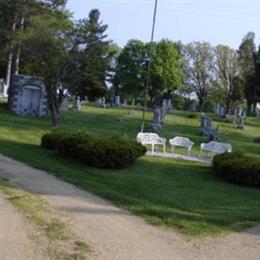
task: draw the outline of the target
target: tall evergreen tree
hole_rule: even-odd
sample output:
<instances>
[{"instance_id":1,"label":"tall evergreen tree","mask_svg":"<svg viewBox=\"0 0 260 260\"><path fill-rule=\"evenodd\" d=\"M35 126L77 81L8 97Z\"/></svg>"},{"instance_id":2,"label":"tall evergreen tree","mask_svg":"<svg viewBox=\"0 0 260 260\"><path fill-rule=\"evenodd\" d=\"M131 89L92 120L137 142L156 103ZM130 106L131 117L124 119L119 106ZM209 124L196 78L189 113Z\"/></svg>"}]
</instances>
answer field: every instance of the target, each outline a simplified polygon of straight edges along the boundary
<instances>
[{"instance_id":1,"label":"tall evergreen tree","mask_svg":"<svg viewBox=\"0 0 260 260\"><path fill-rule=\"evenodd\" d=\"M99 10L95 9L89 13L88 19L82 20L76 25L76 33L74 38L75 42L74 55L78 56L77 63L77 69L78 79L76 84L74 84L74 88L75 92L81 96L88 96L89 100L93 100L97 97L105 96L107 91L107 86L106 81L108 80L108 76L110 69L111 64L111 60L114 54L110 47L110 41L106 40L107 36L105 32L106 32L108 26L103 24L100 20L100 14Z\"/></svg>"}]
</instances>

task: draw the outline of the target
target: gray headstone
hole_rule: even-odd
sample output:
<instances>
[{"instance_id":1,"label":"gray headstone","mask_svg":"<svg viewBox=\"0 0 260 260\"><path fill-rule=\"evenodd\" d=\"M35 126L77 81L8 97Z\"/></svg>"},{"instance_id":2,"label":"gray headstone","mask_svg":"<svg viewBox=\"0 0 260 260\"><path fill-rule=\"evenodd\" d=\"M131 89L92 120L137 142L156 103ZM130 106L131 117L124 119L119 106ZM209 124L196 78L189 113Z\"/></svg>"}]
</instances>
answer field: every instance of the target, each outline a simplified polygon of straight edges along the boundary
<instances>
[{"instance_id":1,"label":"gray headstone","mask_svg":"<svg viewBox=\"0 0 260 260\"><path fill-rule=\"evenodd\" d=\"M160 129L161 129L162 125L162 120L161 122L162 116L162 112L161 107L156 107L154 111L153 120L151 126L152 130L156 132L157 131Z\"/></svg>"},{"instance_id":2,"label":"gray headstone","mask_svg":"<svg viewBox=\"0 0 260 260\"><path fill-rule=\"evenodd\" d=\"M106 108L106 101L105 97L102 97L101 100L101 106L104 108Z\"/></svg>"},{"instance_id":3,"label":"gray headstone","mask_svg":"<svg viewBox=\"0 0 260 260\"><path fill-rule=\"evenodd\" d=\"M81 109L81 105L80 98L78 95L75 100L75 107L76 111L80 111Z\"/></svg>"},{"instance_id":4,"label":"gray headstone","mask_svg":"<svg viewBox=\"0 0 260 260\"><path fill-rule=\"evenodd\" d=\"M120 106L121 105L120 100L120 96L115 96L115 104L116 106Z\"/></svg>"}]
</instances>

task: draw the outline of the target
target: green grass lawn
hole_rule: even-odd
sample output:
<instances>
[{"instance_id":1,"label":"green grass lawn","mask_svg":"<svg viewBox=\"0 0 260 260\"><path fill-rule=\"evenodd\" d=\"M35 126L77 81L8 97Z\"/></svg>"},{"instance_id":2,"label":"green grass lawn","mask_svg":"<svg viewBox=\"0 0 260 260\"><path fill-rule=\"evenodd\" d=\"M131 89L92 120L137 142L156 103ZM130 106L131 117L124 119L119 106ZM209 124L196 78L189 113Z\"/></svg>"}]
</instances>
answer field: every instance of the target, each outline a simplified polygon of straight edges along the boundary
<instances>
[{"instance_id":1,"label":"green grass lawn","mask_svg":"<svg viewBox=\"0 0 260 260\"><path fill-rule=\"evenodd\" d=\"M260 190L242 187L223 182L216 177L210 167L196 163L166 159L143 157L134 165L128 169L114 171L91 168L76 161L65 159L50 151L43 150L39 146L42 134L51 130L49 119L37 119L21 118L7 111L2 104L0 108L0 152L38 168L48 170L60 178L101 196L109 200L154 224L161 225L172 228L188 235L197 235L217 234L229 231L234 231L260 224ZM60 130L65 131L85 131L105 135L117 134L123 136L135 137L141 126L141 112L137 111L132 117L127 117L127 109L103 109L87 106L82 108L82 112L67 112L62 115ZM247 127L243 130L237 129L230 124L215 118L214 125L219 125L222 134L220 140L231 143L235 150L258 157L260 156L260 145L253 142L254 137L260 136L260 119L247 119ZM199 143L205 141L199 134L199 119L187 119L188 113L177 112L172 115L166 115L166 122L160 135L169 138L179 135L188 137L195 142L193 154L197 154L199 150ZM152 114L148 113L146 125L148 129Z\"/></svg>"}]
</instances>

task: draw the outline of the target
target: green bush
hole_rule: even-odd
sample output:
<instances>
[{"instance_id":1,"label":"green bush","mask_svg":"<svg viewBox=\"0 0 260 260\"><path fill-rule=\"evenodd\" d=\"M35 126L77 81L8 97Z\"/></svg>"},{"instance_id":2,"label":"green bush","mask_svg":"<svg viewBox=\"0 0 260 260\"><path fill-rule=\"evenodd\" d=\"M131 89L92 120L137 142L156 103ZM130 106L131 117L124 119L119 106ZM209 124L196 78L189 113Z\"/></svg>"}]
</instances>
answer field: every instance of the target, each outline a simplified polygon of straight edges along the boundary
<instances>
[{"instance_id":1,"label":"green bush","mask_svg":"<svg viewBox=\"0 0 260 260\"><path fill-rule=\"evenodd\" d=\"M55 134L47 134L42 137L42 144L49 143L51 142L52 146L47 146L48 149L53 149L57 150L60 155L74 159L78 159L86 164L100 168L112 168L118 169L127 167L134 163L139 157L143 156L146 152L146 148L142 145L134 141L125 138L111 137L104 137L87 134L80 133L76 134L62 134L58 135L54 133ZM43 144L42 147L47 148Z\"/></svg>"},{"instance_id":2,"label":"green bush","mask_svg":"<svg viewBox=\"0 0 260 260\"><path fill-rule=\"evenodd\" d=\"M198 115L195 113L191 113L186 116L190 119L193 119L198 118Z\"/></svg>"},{"instance_id":3,"label":"green bush","mask_svg":"<svg viewBox=\"0 0 260 260\"><path fill-rule=\"evenodd\" d=\"M48 133L43 135L41 141L41 147L47 149L53 150L57 149L58 145L58 143L61 139L61 138L65 136L65 134L63 133L57 133L53 132L55 133Z\"/></svg>"},{"instance_id":4,"label":"green bush","mask_svg":"<svg viewBox=\"0 0 260 260\"><path fill-rule=\"evenodd\" d=\"M57 144L58 144L56 148L58 151L58 153L64 156L72 158L78 158L78 145L83 144L81 143L86 143L93 137L87 134L77 133L75 134L67 134L62 136Z\"/></svg>"},{"instance_id":5,"label":"green bush","mask_svg":"<svg viewBox=\"0 0 260 260\"><path fill-rule=\"evenodd\" d=\"M260 160L256 158L251 157L238 153L226 153L217 155L213 159L213 165L215 173L221 178L229 182L230 182L247 186L256 187L260 187Z\"/></svg>"},{"instance_id":6,"label":"green bush","mask_svg":"<svg viewBox=\"0 0 260 260\"><path fill-rule=\"evenodd\" d=\"M259 143L260 143L260 137L256 137L254 140L254 142Z\"/></svg>"}]
</instances>

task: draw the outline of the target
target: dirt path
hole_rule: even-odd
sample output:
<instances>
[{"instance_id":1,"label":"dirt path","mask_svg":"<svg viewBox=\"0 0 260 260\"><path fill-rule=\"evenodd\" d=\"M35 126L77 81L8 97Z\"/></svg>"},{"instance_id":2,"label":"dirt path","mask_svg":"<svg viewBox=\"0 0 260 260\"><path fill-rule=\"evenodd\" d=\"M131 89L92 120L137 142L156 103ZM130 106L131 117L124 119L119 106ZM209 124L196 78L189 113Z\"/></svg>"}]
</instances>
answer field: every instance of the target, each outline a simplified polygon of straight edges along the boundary
<instances>
[{"instance_id":1,"label":"dirt path","mask_svg":"<svg viewBox=\"0 0 260 260\"><path fill-rule=\"evenodd\" d=\"M93 247L94 251L90 258L101 260L160 260L172 259L177 260L193 260L197 259L202 260L226 259L231 260L243 260L247 259L254 260L260 260L260 228L255 228L250 231L241 233L234 233L224 237L212 238L189 241L176 233L152 226L146 223L142 220L89 193L80 190L72 185L61 181L43 171L32 168L3 156L0 156L0 174L10 179L11 182L25 189L39 194L53 206L64 212L70 217L72 230L82 239Z\"/></svg>"},{"instance_id":2,"label":"dirt path","mask_svg":"<svg viewBox=\"0 0 260 260\"><path fill-rule=\"evenodd\" d=\"M15 259L24 260L46 259L40 255L39 250L37 250L37 246L29 237L31 228L24 218L21 215L4 197L4 195L0 193L0 260L11 260Z\"/></svg>"}]
</instances>

